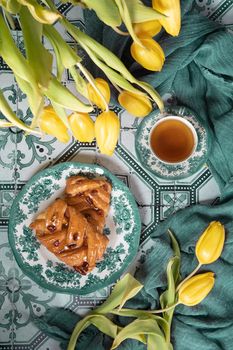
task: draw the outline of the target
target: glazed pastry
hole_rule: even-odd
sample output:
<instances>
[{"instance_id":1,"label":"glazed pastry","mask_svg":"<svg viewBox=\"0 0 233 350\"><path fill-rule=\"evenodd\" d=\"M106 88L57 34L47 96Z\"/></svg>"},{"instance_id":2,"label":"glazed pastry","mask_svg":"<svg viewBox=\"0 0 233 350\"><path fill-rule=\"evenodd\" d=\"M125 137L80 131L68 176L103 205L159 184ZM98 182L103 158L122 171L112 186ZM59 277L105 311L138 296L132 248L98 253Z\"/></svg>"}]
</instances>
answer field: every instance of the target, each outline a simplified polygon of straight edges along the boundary
<instances>
[{"instance_id":1,"label":"glazed pastry","mask_svg":"<svg viewBox=\"0 0 233 350\"><path fill-rule=\"evenodd\" d=\"M69 219L69 223L67 232L66 241L67 246L74 244L76 245L76 249L82 246L84 242L84 238L86 234L87 226L87 220L84 215L83 215L79 212L73 207L69 206L67 210L68 211Z\"/></svg>"},{"instance_id":2,"label":"glazed pastry","mask_svg":"<svg viewBox=\"0 0 233 350\"><path fill-rule=\"evenodd\" d=\"M111 185L106 180L98 179L89 179L83 176L73 176L67 179L65 194L65 199L58 199L36 218L36 220L29 226L34 230L39 241L51 252L56 255L56 257L82 274L86 274L92 270L96 265L96 263L102 259L109 240L103 233L106 217L108 213L110 205Z\"/></svg>"},{"instance_id":3,"label":"glazed pastry","mask_svg":"<svg viewBox=\"0 0 233 350\"><path fill-rule=\"evenodd\" d=\"M107 182L104 180L100 180L96 179L96 180L89 179L85 177L81 176L73 176L68 179L67 180L66 187L65 191L68 196L72 196L72 197L82 193L88 190L90 191L98 188L102 185L103 185Z\"/></svg>"},{"instance_id":4,"label":"glazed pastry","mask_svg":"<svg viewBox=\"0 0 233 350\"><path fill-rule=\"evenodd\" d=\"M67 230L62 230L62 231L55 234L43 234L37 235L38 240L50 251L55 254L60 254L65 248L66 244Z\"/></svg>"},{"instance_id":5,"label":"glazed pastry","mask_svg":"<svg viewBox=\"0 0 233 350\"><path fill-rule=\"evenodd\" d=\"M58 199L50 206L49 206L46 212L45 219L46 232L51 233L53 233L61 231L63 223L65 213L67 208L67 204L64 200L60 199Z\"/></svg>"},{"instance_id":6,"label":"glazed pastry","mask_svg":"<svg viewBox=\"0 0 233 350\"><path fill-rule=\"evenodd\" d=\"M104 212L101 209L97 210L91 209L86 210L82 211L82 213L90 224L94 227L96 227L96 230L101 233L102 233L104 228L105 222Z\"/></svg>"},{"instance_id":7,"label":"glazed pastry","mask_svg":"<svg viewBox=\"0 0 233 350\"><path fill-rule=\"evenodd\" d=\"M107 216L109 210L111 189L111 185L105 180L96 179L96 180L92 179L88 179L80 176L73 176L67 180L66 190L65 191L67 196L66 199L68 205L75 205L77 209L81 211L93 208L97 210L99 209L103 210L105 216Z\"/></svg>"},{"instance_id":8,"label":"glazed pastry","mask_svg":"<svg viewBox=\"0 0 233 350\"><path fill-rule=\"evenodd\" d=\"M88 226L87 233L87 241L88 251L87 258L89 266L89 269L93 269L95 266L96 262L100 261L106 249L108 243L108 239L104 234L100 233L93 229L93 227L90 223Z\"/></svg>"}]
</instances>

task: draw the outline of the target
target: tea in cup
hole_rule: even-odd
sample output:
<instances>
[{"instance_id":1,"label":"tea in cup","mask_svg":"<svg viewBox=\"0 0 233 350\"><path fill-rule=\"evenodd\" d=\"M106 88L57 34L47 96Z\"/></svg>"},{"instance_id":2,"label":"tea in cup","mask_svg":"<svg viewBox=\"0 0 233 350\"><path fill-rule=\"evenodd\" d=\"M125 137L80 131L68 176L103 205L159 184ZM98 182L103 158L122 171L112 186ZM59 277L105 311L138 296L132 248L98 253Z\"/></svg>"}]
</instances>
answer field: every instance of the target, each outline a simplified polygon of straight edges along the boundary
<instances>
[{"instance_id":1,"label":"tea in cup","mask_svg":"<svg viewBox=\"0 0 233 350\"><path fill-rule=\"evenodd\" d=\"M179 164L187 160L192 156L196 149L198 140L196 131L193 125L187 120L181 117L177 116L168 116L163 118L156 122L150 133L150 145L153 152L156 157L162 162L169 164Z\"/></svg>"}]
</instances>

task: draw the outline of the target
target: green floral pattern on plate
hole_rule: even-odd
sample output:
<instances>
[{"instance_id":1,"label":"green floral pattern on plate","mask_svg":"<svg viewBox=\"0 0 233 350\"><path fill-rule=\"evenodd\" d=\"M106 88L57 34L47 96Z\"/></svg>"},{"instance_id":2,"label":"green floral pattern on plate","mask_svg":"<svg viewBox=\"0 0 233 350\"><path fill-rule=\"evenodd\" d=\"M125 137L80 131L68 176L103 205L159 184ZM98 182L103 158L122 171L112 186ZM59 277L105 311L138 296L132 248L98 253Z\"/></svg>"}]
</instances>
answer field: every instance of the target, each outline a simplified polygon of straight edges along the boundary
<instances>
[{"instance_id":1,"label":"green floral pattern on plate","mask_svg":"<svg viewBox=\"0 0 233 350\"><path fill-rule=\"evenodd\" d=\"M137 155L140 161L145 167L149 171L162 178L175 180L187 177L193 174L206 162L210 145L209 139L206 130L202 124L192 111L184 107L176 107L167 107L163 113L158 110L151 113L148 117L144 118L139 127L135 139L135 146ZM156 158L150 146L150 132L156 122L161 119L169 115L174 116L174 115L182 117L189 121L194 127L196 131L198 139L198 144L196 150L190 158L181 164L175 165L165 164Z\"/></svg>"},{"instance_id":2,"label":"green floral pattern on plate","mask_svg":"<svg viewBox=\"0 0 233 350\"><path fill-rule=\"evenodd\" d=\"M135 256L138 248L141 228L140 219L138 209L134 199L128 188L118 179L108 171L96 165L76 163L63 163L51 168L49 168L35 175L25 186L14 201L10 214L9 231L9 241L13 250L16 260L23 271L41 286L56 291L80 294L87 294L104 287L114 282L128 266ZM103 177L108 179L112 183L111 204L109 214L106 220L106 226L105 231L108 233L109 243L103 259L91 273L86 276L82 276L61 262L42 245L38 242L33 231L29 229L30 223L34 220L38 213L42 212L47 206L57 198L61 196L64 191L66 179L70 176L80 174L90 177Z\"/></svg>"}]
</instances>

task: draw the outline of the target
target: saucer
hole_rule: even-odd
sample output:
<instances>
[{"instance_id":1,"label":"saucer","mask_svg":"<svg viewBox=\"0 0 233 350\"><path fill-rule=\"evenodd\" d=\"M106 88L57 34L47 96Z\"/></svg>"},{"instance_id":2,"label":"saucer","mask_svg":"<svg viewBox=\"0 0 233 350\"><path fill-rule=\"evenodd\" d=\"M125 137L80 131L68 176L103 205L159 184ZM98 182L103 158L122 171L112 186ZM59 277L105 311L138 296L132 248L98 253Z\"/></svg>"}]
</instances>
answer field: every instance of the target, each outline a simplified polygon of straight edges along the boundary
<instances>
[{"instance_id":1,"label":"saucer","mask_svg":"<svg viewBox=\"0 0 233 350\"><path fill-rule=\"evenodd\" d=\"M142 165L148 170L157 176L164 179L173 179L175 180L185 178L192 175L199 170L207 160L210 146L210 141L207 133L203 125L193 111L185 107L175 106L168 106L162 113L158 110L153 111L150 115L144 118L138 127L135 139L135 147L137 156ZM151 149L150 142L150 132L156 122L168 115L177 116L184 118L192 124L196 131L198 139L198 143L195 151L189 159L179 164L168 164L164 163L157 158L156 157Z\"/></svg>"}]
</instances>

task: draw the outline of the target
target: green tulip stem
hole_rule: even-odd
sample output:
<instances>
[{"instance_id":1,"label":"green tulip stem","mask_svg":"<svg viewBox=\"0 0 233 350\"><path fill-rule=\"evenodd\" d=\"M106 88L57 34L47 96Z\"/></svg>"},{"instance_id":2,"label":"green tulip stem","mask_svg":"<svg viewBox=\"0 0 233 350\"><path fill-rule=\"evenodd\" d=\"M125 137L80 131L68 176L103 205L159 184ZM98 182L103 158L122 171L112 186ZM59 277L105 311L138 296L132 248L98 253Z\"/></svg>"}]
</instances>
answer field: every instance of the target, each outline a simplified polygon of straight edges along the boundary
<instances>
[{"instance_id":1,"label":"green tulip stem","mask_svg":"<svg viewBox=\"0 0 233 350\"><path fill-rule=\"evenodd\" d=\"M112 27L113 30L117 33L124 36L128 36L131 35L127 32L125 32L121 31L118 27Z\"/></svg>"},{"instance_id":2,"label":"green tulip stem","mask_svg":"<svg viewBox=\"0 0 233 350\"><path fill-rule=\"evenodd\" d=\"M139 310L124 308L120 309L115 309L111 311L110 312L110 313L121 316L132 316L130 317L136 316L134 317L138 316L139 317L143 312L145 317L146 314L157 314L161 313L166 312L175 308L180 303L178 300L178 302L166 308L161 309L157 310Z\"/></svg>"},{"instance_id":3,"label":"green tulip stem","mask_svg":"<svg viewBox=\"0 0 233 350\"><path fill-rule=\"evenodd\" d=\"M178 292L183 284L194 275L195 275L200 268L201 268L202 264L200 262L197 267L181 282L177 287L176 292Z\"/></svg>"},{"instance_id":4,"label":"green tulip stem","mask_svg":"<svg viewBox=\"0 0 233 350\"><path fill-rule=\"evenodd\" d=\"M107 102L105 98L101 92L95 84L94 82L94 78L91 75L85 68L81 63L76 63L77 66L83 74L87 80L99 96L103 102L105 107L106 112L110 111L109 110L109 107Z\"/></svg>"},{"instance_id":5,"label":"green tulip stem","mask_svg":"<svg viewBox=\"0 0 233 350\"><path fill-rule=\"evenodd\" d=\"M161 313L163 313L173 309L179 304L181 303L178 302L170 306L163 309L155 310L148 310L148 313L156 314Z\"/></svg>"}]
</instances>

